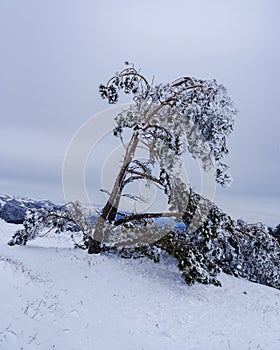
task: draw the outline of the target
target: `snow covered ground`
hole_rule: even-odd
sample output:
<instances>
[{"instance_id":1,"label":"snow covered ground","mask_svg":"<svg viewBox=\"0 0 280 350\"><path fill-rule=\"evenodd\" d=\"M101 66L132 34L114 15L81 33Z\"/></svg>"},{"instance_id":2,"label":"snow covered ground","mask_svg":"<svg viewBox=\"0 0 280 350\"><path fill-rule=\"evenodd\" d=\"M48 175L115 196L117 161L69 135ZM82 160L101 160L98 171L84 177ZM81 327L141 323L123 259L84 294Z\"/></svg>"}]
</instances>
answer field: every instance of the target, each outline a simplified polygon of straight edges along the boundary
<instances>
[{"instance_id":1,"label":"snow covered ground","mask_svg":"<svg viewBox=\"0 0 280 350\"><path fill-rule=\"evenodd\" d=\"M104 350L151 350L226 350L280 350L280 291L225 275L220 276L224 287L205 286L197 284L191 287L185 285L173 262L168 259L159 265L147 260L125 260L110 256L99 256L89 255L84 251L73 249L71 241L65 236L38 239L24 247L12 247L5 245L18 226L0 221L0 350L30 349L57 350L81 350L85 349Z\"/></svg>"}]
</instances>

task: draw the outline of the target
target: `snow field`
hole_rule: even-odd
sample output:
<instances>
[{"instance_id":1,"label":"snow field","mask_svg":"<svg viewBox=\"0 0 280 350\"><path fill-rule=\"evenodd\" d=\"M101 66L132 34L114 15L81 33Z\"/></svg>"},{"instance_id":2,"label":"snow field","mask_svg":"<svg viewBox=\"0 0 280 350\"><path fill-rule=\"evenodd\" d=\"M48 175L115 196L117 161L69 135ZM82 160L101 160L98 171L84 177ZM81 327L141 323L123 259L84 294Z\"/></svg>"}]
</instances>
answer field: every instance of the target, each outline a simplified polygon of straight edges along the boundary
<instances>
[{"instance_id":1,"label":"snow field","mask_svg":"<svg viewBox=\"0 0 280 350\"><path fill-rule=\"evenodd\" d=\"M226 275L221 276L223 287L206 286L197 284L191 287L187 286L181 278L174 262L168 258L158 265L145 259L127 260L107 255L89 255L84 251L73 249L72 243L67 234L58 237L40 238L23 247L12 247L5 245L18 226L0 221L0 301L0 350L46 350L57 349L80 350L87 349L106 350L110 349L145 350L160 349L165 350L280 350L280 291Z\"/></svg>"}]
</instances>

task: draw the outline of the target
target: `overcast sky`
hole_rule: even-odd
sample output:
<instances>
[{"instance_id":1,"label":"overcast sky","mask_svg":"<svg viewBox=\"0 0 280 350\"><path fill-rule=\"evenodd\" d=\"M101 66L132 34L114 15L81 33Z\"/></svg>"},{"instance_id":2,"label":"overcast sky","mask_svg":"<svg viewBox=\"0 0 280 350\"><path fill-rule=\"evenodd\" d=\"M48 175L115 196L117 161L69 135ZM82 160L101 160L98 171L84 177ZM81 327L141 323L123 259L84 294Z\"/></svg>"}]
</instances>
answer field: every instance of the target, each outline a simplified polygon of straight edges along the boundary
<instances>
[{"instance_id":1,"label":"overcast sky","mask_svg":"<svg viewBox=\"0 0 280 350\"><path fill-rule=\"evenodd\" d=\"M98 93L98 85L122 68L124 60L133 61L150 80L154 76L155 82L168 82L185 75L208 79L215 78L226 86L239 110L234 134L230 138L230 155L227 159L231 166L234 182L230 189L218 189L217 201L234 214L246 218L251 218L249 212L254 204L260 218L272 223L279 222L280 196L280 141L279 134L280 124L279 107L280 49L279 45L280 29L279 19L280 3L276 0L235 0L230 1L216 0L131 1L61 0L0 0L0 104L1 126L0 149L0 192L22 196L42 197L57 201L63 201L63 194L61 177L63 160L70 140L82 124L95 114L107 108L105 101L101 100ZM97 202L101 201L96 192L99 187L99 170L93 166L96 158L92 157L87 174L88 190ZM249 199L247 209L242 209Z\"/></svg>"}]
</instances>

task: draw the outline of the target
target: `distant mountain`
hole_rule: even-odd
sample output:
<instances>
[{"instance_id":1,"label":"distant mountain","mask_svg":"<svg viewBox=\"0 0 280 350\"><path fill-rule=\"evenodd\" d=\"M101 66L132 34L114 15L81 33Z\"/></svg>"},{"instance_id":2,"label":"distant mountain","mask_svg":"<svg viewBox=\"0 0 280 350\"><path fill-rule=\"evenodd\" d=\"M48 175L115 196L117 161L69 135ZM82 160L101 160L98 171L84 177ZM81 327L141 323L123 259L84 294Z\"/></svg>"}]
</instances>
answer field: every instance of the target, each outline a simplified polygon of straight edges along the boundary
<instances>
[{"instance_id":1,"label":"distant mountain","mask_svg":"<svg viewBox=\"0 0 280 350\"><path fill-rule=\"evenodd\" d=\"M57 208L58 206L48 200L41 200L26 198L20 198L12 196L0 194L0 218L9 223L22 224L27 210L30 209L38 209L47 206L51 206Z\"/></svg>"}]
</instances>

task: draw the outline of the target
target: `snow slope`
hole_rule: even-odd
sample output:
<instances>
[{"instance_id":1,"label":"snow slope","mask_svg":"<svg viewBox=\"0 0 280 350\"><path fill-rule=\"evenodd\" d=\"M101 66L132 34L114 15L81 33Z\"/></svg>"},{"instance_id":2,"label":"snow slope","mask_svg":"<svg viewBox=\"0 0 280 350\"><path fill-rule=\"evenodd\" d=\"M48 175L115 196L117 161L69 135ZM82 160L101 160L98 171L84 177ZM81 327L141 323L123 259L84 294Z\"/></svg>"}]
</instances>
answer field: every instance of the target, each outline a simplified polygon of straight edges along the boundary
<instances>
[{"instance_id":1,"label":"snow slope","mask_svg":"<svg viewBox=\"0 0 280 350\"><path fill-rule=\"evenodd\" d=\"M124 260L111 256L99 256L89 255L84 251L74 249L66 234L56 237L38 239L24 247L10 247L5 244L18 226L0 221L0 346L1 350L34 349L80 350L87 349L106 350L111 349L136 350L163 349L174 350L280 350L280 291L225 275L221 276L223 287L197 285L190 287L183 282L173 262L169 258L158 265L145 259L137 260Z\"/></svg>"}]
</instances>

